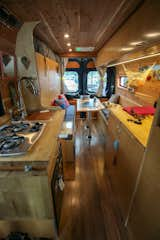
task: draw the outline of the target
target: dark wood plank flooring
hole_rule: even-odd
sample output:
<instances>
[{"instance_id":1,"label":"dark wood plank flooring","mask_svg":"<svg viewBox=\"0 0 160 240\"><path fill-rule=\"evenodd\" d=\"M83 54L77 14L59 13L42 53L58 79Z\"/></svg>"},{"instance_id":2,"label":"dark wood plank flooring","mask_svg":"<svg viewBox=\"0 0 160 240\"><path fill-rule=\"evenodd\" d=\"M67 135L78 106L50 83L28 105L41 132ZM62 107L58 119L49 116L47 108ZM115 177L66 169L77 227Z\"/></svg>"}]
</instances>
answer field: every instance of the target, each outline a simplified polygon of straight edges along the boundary
<instances>
[{"instance_id":1,"label":"dark wood plank flooring","mask_svg":"<svg viewBox=\"0 0 160 240\"><path fill-rule=\"evenodd\" d=\"M117 209L116 201L113 195L107 171L107 159L106 148L110 145L109 136L107 133L105 126L101 120L92 120L92 132L93 136L90 143L86 136L87 136L87 131L84 127L85 121L81 120L77 120L76 143L76 176L75 180L66 182L64 195L60 228L60 240L92 240L90 239L99 240L125 240L127 239L125 231L121 225L118 208Z\"/></svg>"}]
</instances>

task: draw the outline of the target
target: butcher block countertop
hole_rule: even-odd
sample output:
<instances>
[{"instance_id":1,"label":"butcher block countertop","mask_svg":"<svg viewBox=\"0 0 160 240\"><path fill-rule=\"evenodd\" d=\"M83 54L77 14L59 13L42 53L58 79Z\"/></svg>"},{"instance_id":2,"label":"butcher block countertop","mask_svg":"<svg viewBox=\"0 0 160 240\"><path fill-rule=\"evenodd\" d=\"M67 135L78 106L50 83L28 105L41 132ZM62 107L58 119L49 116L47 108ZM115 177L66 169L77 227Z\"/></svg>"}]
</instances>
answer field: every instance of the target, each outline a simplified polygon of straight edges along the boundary
<instances>
[{"instance_id":1,"label":"butcher block countertop","mask_svg":"<svg viewBox=\"0 0 160 240\"><path fill-rule=\"evenodd\" d=\"M148 139L151 127L153 119L153 116L149 115L145 117L146 118L142 120L142 124L140 125L134 123L130 121L127 121L127 119L130 119L135 120L135 118L123 110L121 106L120 105L116 105L113 107L109 108L112 114L113 113L119 120L133 135L145 148L147 145Z\"/></svg>"},{"instance_id":2,"label":"butcher block countertop","mask_svg":"<svg viewBox=\"0 0 160 240\"><path fill-rule=\"evenodd\" d=\"M31 165L33 168L33 170L42 170L43 168L48 170L49 172L49 168L55 164L55 160L58 152L58 135L61 129L62 124L64 119L64 114L65 114L64 110L59 110L55 111L43 112L44 113L38 112L34 113L28 117L28 120L34 121L40 120L45 122L46 126L41 136L29 151L29 152L24 155L19 156L5 157L0 157L0 170L6 170L10 168L10 170L19 168L19 170L24 169L24 165Z\"/></svg>"}]
</instances>

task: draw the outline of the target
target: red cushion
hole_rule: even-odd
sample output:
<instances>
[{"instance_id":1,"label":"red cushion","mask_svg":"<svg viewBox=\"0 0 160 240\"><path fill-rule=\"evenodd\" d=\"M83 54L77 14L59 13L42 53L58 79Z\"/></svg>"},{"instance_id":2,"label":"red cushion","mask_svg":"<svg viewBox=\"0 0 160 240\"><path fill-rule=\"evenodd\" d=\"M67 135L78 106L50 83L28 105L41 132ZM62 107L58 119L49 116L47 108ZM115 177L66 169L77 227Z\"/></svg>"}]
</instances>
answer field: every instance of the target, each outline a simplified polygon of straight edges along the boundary
<instances>
[{"instance_id":1,"label":"red cushion","mask_svg":"<svg viewBox=\"0 0 160 240\"><path fill-rule=\"evenodd\" d=\"M130 114L133 115L133 114L142 115L154 115L155 111L155 108L151 106L144 106L142 107L136 106L132 107L124 107L123 110L124 110Z\"/></svg>"},{"instance_id":2,"label":"red cushion","mask_svg":"<svg viewBox=\"0 0 160 240\"><path fill-rule=\"evenodd\" d=\"M51 106L58 106L54 98L51 102Z\"/></svg>"},{"instance_id":3,"label":"red cushion","mask_svg":"<svg viewBox=\"0 0 160 240\"><path fill-rule=\"evenodd\" d=\"M65 95L63 94L62 94L58 95L59 100L60 99L64 99L65 101L66 106L68 107L70 105Z\"/></svg>"}]
</instances>

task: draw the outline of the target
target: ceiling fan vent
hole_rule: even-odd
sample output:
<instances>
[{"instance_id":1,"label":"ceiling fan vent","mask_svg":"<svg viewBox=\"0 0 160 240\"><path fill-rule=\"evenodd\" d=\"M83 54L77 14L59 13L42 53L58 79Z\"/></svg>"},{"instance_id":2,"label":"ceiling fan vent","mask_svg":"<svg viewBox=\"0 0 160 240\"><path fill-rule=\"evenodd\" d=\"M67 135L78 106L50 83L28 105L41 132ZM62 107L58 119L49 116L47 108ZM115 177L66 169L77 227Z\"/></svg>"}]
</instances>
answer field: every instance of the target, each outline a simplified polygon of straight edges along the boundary
<instances>
[{"instance_id":1,"label":"ceiling fan vent","mask_svg":"<svg viewBox=\"0 0 160 240\"><path fill-rule=\"evenodd\" d=\"M8 9L3 6L0 6L0 22L7 26L7 27L14 28L20 28L22 24Z\"/></svg>"}]
</instances>

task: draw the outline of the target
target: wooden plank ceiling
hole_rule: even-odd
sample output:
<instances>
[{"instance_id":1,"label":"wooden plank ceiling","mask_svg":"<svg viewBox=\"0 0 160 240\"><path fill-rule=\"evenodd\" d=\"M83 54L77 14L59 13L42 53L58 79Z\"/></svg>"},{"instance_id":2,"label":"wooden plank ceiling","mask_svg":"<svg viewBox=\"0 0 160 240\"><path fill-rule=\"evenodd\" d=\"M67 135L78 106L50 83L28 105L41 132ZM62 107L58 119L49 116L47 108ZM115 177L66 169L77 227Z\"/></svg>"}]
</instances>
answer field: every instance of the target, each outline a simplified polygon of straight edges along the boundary
<instances>
[{"instance_id":1,"label":"wooden plank ceiling","mask_svg":"<svg viewBox=\"0 0 160 240\"><path fill-rule=\"evenodd\" d=\"M14 13L14 14L22 23L26 21L40 21L40 23L35 30L35 34L48 45L51 49L60 54L68 52L68 48L66 45L67 41L71 42L73 51L74 51L76 46L90 47L94 47L96 52L103 46L105 42L109 40L112 36L124 22L143 1L141 0L79 0L1 0L1 3ZM69 40L64 39L64 33L68 33L70 36ZM13 33L13 37L15 36Z\"/></svg>"},{"instance_id":2,"label":"wooden plank ceiling","mask_svg":"<svg viewBox=\"0 0 160 240\"><path fill-rule=\"evenodd\" d=\"M144 2L137 10L121 27L107 42L100 50L97 55L97 66L111 64L115 62L116 60L121 62L127 60L151 54L160 53L160 14L160 0L145 0Z\"/></svg>"}]
</instances>

